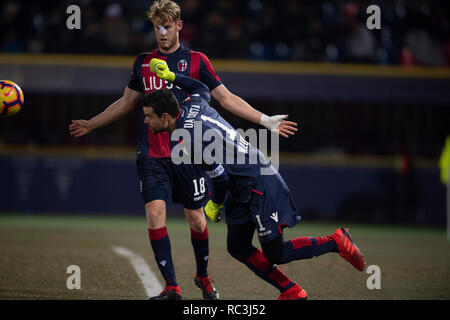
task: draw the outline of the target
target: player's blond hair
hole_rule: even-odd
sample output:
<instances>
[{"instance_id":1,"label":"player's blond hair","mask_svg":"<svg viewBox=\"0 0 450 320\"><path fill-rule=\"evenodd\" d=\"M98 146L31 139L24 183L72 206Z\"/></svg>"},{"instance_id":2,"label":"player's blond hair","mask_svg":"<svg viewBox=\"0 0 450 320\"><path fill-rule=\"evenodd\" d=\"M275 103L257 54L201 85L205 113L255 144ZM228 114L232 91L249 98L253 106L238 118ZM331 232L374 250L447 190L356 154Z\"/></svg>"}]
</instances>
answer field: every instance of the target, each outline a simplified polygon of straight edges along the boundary
<instances>
[{"instance_id":1,"label":"player's blond hair","mask_svg":"<svg viewBox=\"0 0 450 320\"><path fill-rule=\"evenodd\" d=\"M156 0L152 5L147 13L147 17L152 21L156 17L160 18L162 24L170 23L173 22L177 22L181 17L181 11L180 7L176 2L169 0Z\"/></svg>"}]
</instances>

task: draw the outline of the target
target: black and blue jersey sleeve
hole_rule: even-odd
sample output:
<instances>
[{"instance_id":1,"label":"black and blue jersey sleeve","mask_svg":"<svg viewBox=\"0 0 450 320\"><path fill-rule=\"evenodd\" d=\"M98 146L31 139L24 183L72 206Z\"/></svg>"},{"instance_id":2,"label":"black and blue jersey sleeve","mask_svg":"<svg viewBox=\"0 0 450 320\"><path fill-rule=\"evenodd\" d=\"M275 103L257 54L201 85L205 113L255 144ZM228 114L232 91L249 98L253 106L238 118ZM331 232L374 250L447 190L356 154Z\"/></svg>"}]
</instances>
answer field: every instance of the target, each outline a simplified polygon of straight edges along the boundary
<instances>
[{"instance_id":1,"label":"black and blue jersey sleeve","mask_svg":"<svg viewBox=\"0 0 450 320\"><path fill-rule=\"evenodd\" d=\"M176 76L174 81L174 85L181 87L183 90L191 94L191 95L196 94L200 95L200 97L208 103L210 102L210 94L209 90L207 86L201 82L197 80L181 74L175 73Z\"/></svg>"},{"instance_id":2,"label":"black and blue jersey sleeve","mask_svg":"<svg viewBox=\"0 0 450 320\"><path fill-rule=\"evenodd\" d=\"M217 164L213 165L203 165L203 169L210 179L212 188L211 200L216 204L220 204L224 203L227 194L229 178L222 164Z\"/></svg>"},{"instance_id":3,"label":"black and blue jersey sleeve","mask_svg":"<svg viewBox=\"0 0 450 320\"><path fill-rule=\"evenodd\" d=\"M142 60L141 56L137 56L134 62L133 67L128 84L128 88L132 89L132 90L140 92L144 92L143 85L142 83L140 73L141 75L141 68Z\"/></svg>"}]
</instances>

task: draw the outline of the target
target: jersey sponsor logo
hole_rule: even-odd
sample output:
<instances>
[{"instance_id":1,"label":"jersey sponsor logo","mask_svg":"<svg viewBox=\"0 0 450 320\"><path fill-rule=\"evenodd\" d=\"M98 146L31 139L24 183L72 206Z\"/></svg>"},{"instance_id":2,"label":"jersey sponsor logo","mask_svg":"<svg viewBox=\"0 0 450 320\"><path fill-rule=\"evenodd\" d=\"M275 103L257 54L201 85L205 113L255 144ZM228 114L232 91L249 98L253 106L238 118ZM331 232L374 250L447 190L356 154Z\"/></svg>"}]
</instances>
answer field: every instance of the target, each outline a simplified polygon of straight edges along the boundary
<instances>
[{"instance_id":1,"label":"jersey sponsor logo","mask_svg":"<svg viewBox=\"0 0 450 320\"><path fill-rule=\"evenodd\" d=\"M174 84L166 80L161 79L156 76L150 76L148 77L143 77L142 80L144 87L145 93L148 93L155 90L166 89L171 89L176 88L181 91L183 90L178 86L174 86Z\"/></svg>"},{"instance_id":2,"label":"jersey sponsor logo","mask_svg":"<svg viewBox=\"0 0 450 320\"><path fill-rule=\"evenodd\" d=\"M187 68L187 61L184 59L183 59L179 61L178 64L178 69L180 72L184 72Z\"/></svg>"},{"instance_id":3,"label":"jersey sponsor logo","mask_svg":"<svg viewBox=\"0 0 450 320\"><path fill-rule=\"evenodd\" d=\"M155 90L159 90L163 88L164 88L164 80L161 79L155 76L151 76L149 77L144 77L142 78L144 86L145 91L147 92Z\"/></svg>"}]
</instances>

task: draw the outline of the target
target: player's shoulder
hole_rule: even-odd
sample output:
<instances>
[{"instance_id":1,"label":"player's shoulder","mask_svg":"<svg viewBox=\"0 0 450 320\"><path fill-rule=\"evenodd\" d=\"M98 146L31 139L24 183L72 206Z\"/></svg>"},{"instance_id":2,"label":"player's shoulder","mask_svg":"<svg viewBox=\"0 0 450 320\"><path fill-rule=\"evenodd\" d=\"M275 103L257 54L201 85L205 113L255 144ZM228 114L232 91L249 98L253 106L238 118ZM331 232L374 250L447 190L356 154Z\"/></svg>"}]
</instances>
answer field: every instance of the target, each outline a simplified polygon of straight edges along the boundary
<instances>
[{"instance_id":1,"label":"player's shoulder","mask_svg":"<svg viewBox=\"0 0 450 320\"><path fill-rule=\"evenodd\" d=\"M152 53L153 51L151 52L144 52L137 54L134 60L133 65L136 66L138 62L139 63L142 63L146 56Z\"/></svg>"},{"instance_id":2,"label":"player's shoulder","mask_svg":"<svg viewBox=\"0 0 450 320\"><path fill-rule=\"evenodd\" d=\"M156 57L158 50L156 49L154 50L137 54L133 63L134 68L140 68L144 62L145 59L150 55L151 57L154 56Z\"/></svg>"},{"instance_id":3,"label":"player's shoulder","mask_svg":"<svg viewBox=\"0 0 450 320\"><path fill-rule=\"evenodd\" d=\"M186 110L190 111L194 111L193 114L195 114L196 118L200 118L202 115L205 116L214 118L218 118L218 114L216 110L212 107L202 98L197 94L193 94L184 101L183 106Z\"/></svg>"},{"instance_id":4,"label":"player's shoulder","mask_svg":"<svg viewBox=\"0 0 450 320\"><path fill-rule=\"evenodd\" d=\"M204 60L208 60L209 62L209 59L203 52L197 51L190 49L189 50L191 55L194 56L198 56L202 59Z\"/></svg>"},{"instance_id":5,"label":"player's shoulder","mask_svg":"<svg viewBox=\"0 0 450 320\"><path fill-rule=\"evenodd\" d=\"M137 53L136 59L139 58L144 58L149 55L157 55L158 51L158 49L155 49L151 51L142 52L138 54Z\"/></svg>"},{"instance_id":6,"label":"player's shoulder","mask_svg":"<svg viewBox=\"0 0 450 320\"><path fill-rule=\"evenodd\" d=\"M193 105L199 108L203 107L206 103L200 96L199 94L193 94L188 97L182 102L182 106L186 108L189 108L189 106Z\"/></svg>"}]
</instances>

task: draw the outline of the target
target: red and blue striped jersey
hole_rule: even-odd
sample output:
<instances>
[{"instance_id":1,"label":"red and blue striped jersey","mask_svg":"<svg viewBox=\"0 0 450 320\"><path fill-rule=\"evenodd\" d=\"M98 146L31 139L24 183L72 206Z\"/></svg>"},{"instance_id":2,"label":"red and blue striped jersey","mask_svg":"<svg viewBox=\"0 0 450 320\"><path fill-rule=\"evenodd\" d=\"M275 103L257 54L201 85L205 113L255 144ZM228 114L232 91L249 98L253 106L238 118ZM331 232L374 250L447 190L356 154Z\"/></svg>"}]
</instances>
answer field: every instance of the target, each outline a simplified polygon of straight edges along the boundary
<instances>
[{"instance_id":1,"label":"red and blue striped jersey","mask_svg":"<svg viewBox=\"0 0 450 320\"><path fill-rule=\"evenodd\" d=\"M198 80L205 84L211 91L221 84L221 80L216 74L207 56L200 52L193 51L181 45L176 51L170 54L163 54L157 49L150 52L140 54L136 57L128 86L132 90L147 94L153 91L165 88L172 90L180 104L189 96L185 91L169 82L159 79L156 74L151 72L149 65L152 58L162 59L166 61L170 70L190 77ZM156 134L144 123L145 115L141 108L140 112L137 153L138 158L157 158L170 157L169 132L164 132Z\"/></svg>"}]
</instances>

